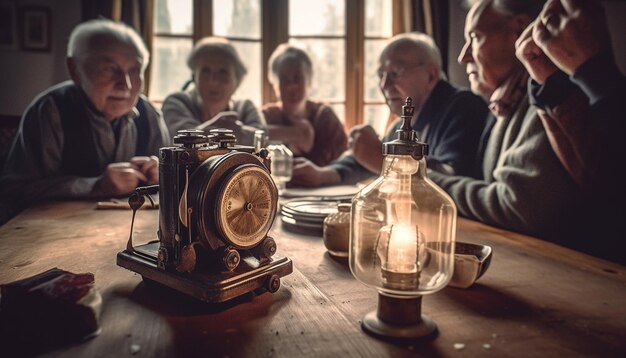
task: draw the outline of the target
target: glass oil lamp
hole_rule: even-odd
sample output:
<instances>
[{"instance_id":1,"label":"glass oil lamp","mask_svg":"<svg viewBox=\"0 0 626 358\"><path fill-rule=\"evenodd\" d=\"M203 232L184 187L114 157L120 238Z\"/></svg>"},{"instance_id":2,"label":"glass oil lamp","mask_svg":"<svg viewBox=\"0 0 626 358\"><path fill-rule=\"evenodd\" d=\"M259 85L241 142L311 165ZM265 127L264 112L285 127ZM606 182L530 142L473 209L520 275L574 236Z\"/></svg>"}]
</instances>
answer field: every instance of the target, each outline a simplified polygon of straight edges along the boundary
<instances>
[{"instance_id":1,"label":"glass oil lamp","mask_svg":"<svg viewBox=\"0 0 626 358\"><path fill-rule=\"evenodd\" d=\"M454 265L454 247L456 228L456 206L450 197L427 177L426 165L427 145L418 141L416 133L411 126L414 109L410 96L403 107L402 125L396 132L396 139L383 144L384 163L381 175L357 194L352 201L349 260L352 273L362 283L379 291L378 309L364 316L362 323L363 330L378 336L398 338L415 338L430 335L436 331L436 324L421 312L422 296L442 289L452 277Z\"/></svg>"}]
</instances>

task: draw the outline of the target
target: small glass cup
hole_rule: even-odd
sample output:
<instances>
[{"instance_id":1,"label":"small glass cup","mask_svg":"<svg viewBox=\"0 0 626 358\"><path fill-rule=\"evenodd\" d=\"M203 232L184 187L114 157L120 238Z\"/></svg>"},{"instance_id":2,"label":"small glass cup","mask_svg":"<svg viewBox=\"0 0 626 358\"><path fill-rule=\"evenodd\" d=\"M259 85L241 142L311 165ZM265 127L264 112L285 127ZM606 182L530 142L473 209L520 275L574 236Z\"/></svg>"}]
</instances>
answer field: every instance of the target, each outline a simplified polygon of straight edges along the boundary
<instances>
[{"instance_id":1,"label":"small glass cup","mask_svg":"<svg viewBox=\"0 0 626 358\"><path fill-rule=\"evenodd\" d=\"M289 148L280 142L271 141L267 148L270 154L271 163L270 172L271 170L271 175L275 182L278 189L279 195L283 194L286 187L286 183L291 180L293 171L293 154Z\"/></svg>"},{"instance_id":2,"label":"small glass cup","mask_svg":"<svg viewBox=\"0 0 626 358\"><path fill-rule=\"evenodd\" d=\"M267 135L264 130L260 129L261 130L256 130L254 134L254 141L253 141L256 154L257 153L259 153L262 148L266 148L268 144L269 139Z\"/></svg>"}]
</instances>

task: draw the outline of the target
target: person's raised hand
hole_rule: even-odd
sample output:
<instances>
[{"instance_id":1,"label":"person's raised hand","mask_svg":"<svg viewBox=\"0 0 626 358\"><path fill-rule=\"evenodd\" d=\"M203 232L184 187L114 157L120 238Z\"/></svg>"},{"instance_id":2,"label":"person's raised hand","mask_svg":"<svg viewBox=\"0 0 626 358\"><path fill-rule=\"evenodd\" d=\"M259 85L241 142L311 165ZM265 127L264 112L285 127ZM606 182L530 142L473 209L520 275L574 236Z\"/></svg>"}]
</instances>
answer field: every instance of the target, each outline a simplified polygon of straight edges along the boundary
<instances>
[{"instance_id":1,"label":"person's raised hand","mask_svg":"<svg viewBox=\"0 0 626 358\"><path fill-rule=\"evenodd\" d=\"M156 156L138 156L131 158L130 163L140 172L146 177L146 181L141 183L147 185L153 185L158 184L159 180L159 168L158 166L159 162Z\"/></svg>"},{"instance_id":2,"label":"person's raised hand","mask_svg":"<svg viewBox=\"0 0 626 358\"><path fill-rule=\"evenodd\" d=\"M520 60L534 80L540 84L545 83L546 79L559 70L557 66L551 61L534 41L532 36L532 32L534 27L534 23L531 23L520 36L516 42L516 57Z\"/></svg>"},{"instance_id":3,"label":"person's raised hand","mask_svg":"<svg viewBox=\"0 0 626 358\"><path fill-rule=\"evenodd\" d=\"M196 128L204 131L208 133L209 130L212 129L222 128L234 130L235 128L239 126L238 121L240 124L239 118L237 113L233 111L224 111L219 113L213 117L197 126Z\"/></svg>"},{"instance_id":4,"label":"person's raised hand","mask_svg":"<svg viewBox=\"0 0 626 358\"><path fill-rule=\"evenodd\" d=\"M349 145L353 156L357 162L367 169L373 172L379 172L382 165L382 143L372 126L368 125L358 125L353 127L350 133Z\"/></svg>"},{"instance_id":5,"label":"person's raised hand","mask_svg":"<svg viewBox=\"0 0 626 358\"><path fill-rule=\"evenodd\" d=\"M290 182L290 186L313 187L318 187L326 185L338 184L342 180L336 170L328 167L319 167L309 160L302 157L294 158L294 164L292 178Z\"/></svg>"},{"instance_id":6,"label":"person's raised hand","mask_svg":"<svg viewBox=\"0 0 626 358\"><path fill-rule=\"evenodd\" d=\"M93 187L92 194L99 196L119 196L129 194L134 191L140 182L146 182L147 180L146 176L135 168L131 163L128 162L110 163L103 174Z\"/></svg>"},{"instance_id":7,"label":"person's raised hand","mask_svg":"<svg viewBox=\"0 0 626 358\"><path fill-rule=\"evenodd\" d=\"M552 61L558 67L569 75L573 74L580 66L592 57L610 46L610 39L605 17L604 11L599 1L577 0L547 0L538 18L533 27L533 39L536 43Z\"/></svg>"}]
</instances>

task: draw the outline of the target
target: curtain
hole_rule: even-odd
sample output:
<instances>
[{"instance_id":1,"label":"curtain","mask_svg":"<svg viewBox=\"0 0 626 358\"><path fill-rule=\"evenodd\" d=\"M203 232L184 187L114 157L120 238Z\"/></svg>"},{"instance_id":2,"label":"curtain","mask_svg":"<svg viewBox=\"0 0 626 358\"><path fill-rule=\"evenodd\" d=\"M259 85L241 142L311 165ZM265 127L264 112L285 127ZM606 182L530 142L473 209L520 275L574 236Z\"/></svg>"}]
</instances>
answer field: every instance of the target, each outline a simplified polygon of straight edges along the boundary
<instances>
[{"instance_id":1,"label":"curtain","mask_svg":"<svg viewBox=\"0 0 626 358\"><path fill-rule=\"evenodd\" d=\"M447 74L448 70L448 66L449 22L449 0L411 0L412 10L412 31L418 31L423 32L431 36L440 49L442 60L443 71Z\"/></svg>"},{"instance_id":2,"label":"curtain","mask_svg":"<svg viewBox=\"0 0 626 358\"><path fill-rule=\"evenodd\" d=\"M98 18L105 18L112 19L112 8L113 0L82 0L82 21L85 21Z\"/></svg>"},{"instance_id":3,"label":"curtain","mask_svg":"<svg viewBox=\"0 0 626 358\"><path fill-rule=\"evenodd\" d=\"M98 18L106 18L123 22L132 27L138 32L143 39L149 52L152 53L153 25L154 0L82 0L82 17L83 21ZM144 88L144 93L148 93L150 81L150 65L145 71Z\"/></svg>"},{"instance_id":4,"label":"curtain","mask_svg":"<svg viewBox=\"0 0 626 358\"><path fill-rule=\"evenodd\" d=\"M442 58L442 69L447 77L448 73L449 13L449 0L394 0L393 13L394 22L393 34L414 31L418 31L430 35L434 40L440 50ZM385 129L387 130L397 117L390 113Z\"/></svg>"}]
</instances>

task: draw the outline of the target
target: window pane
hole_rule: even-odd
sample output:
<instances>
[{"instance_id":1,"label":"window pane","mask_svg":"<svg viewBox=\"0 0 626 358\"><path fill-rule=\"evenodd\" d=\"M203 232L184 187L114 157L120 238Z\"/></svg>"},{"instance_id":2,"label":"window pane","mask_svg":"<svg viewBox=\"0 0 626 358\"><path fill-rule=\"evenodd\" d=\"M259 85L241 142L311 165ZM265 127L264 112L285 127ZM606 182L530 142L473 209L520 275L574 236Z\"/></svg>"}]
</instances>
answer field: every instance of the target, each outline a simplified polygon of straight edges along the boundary
<instances>
[{"instance_id":1,"label":"window pane","mask_svg":"<svg viewBox=\"0 0 626 358\"><path fill-rule=\"evenodd\" d=\"M388 40L365 40L365 57L364 61L365 65L364 78L364 102L383 102L384 98L379 89L379 80L377 75L377 71L379 66L379 58Z\"/></svg>"},{"instance_id":2,"label":"window pane","mask_svg":"<svg viewBox=\"0 0 626 358\"><path fill-rule=\"evenodd\" d=\"M155 27L157 33L167 33L191 35L193 30L193 15L192 17L193 0L156 0Z\"/></svg>"},{"instance_id":3,"label":"window pane","mask_svg":"<svg viewBox=\"0 0 626 358\"><path fill-rule=\"evenodd\" d=\"M154 46L150 90L150 99L159 101L163 100L167 95L180 90L186 81L191 78L191 73L186 64L186 59L192 48L192 39L187 39L169 38L155 37L153 45Z\"/></svg>"},{"instance_id":4,"label":"window pane","mask_svg":"<svg viewBox=\"0 0 626 358\"><path fill-rule=\"evenodd\" d=\"M247 73L239 87L233 96L236 99L249 99L253 101L259 110L262 102L262 93L261 80L262 74L261 67L262 63L261 58L261 44L256 42L231 41L231 42L236 49L239 55L247 69Z\"/></svg>"},{"instance_id":5,"label":"window pane","mask_svg":"<svg viewBox=\"0 0 626 358\"><path fill-rule=\"evenodd\" d=\"M249 38L254 39L261 39L261 20L260 0L213 0L213 21L214 27L213 31L216 36Z\"/></svg>"},{"instance_id":6,"label":"window pane","mask_svg":"<svg viewBox=\"0 0 626 358\"><path fill-rule=\"evenodd\" d=\"M290 39L290 43L304 49L310 54L313 65L313 72L312 87L309 95L312 98L324 101L345 102L345 41L338 39Z\"/></svg>"},{"instance_id":7,"label":"window pane","mask_svg":"<svg viewBox=\"0 0 626 358\"><path fill-rule=\"evenodd\" d=\"M338 35L340 36L345 34L345 1L331 0L289 0L289 35Z\"/></svg>"},{"instance_id":8,"label":"window pane","mask_svg":"<svg viewBox=\"0 0 626 358\"><path fill-rule=\"evenodd\" d=\"M387 105L365 105L364 110L365 114L364 123L372 126L378 134L380 138L384 137L386 131L386 127L390 112Z\"/></svg>"},{"instance_id":9,"label":"window pane","mask_svg":"<svg viewBox=\"0 0 626 358\"><path fill-rule=\"evenodd\" d=\"M375 37L392 37L392 0L366 0L365 36L368 37L372 36Z\"/></svg>"}]
</instances>

